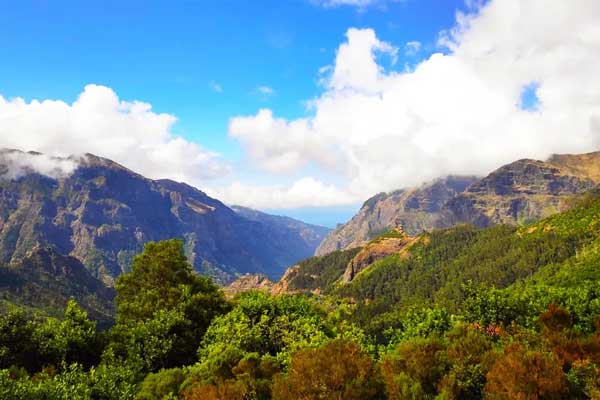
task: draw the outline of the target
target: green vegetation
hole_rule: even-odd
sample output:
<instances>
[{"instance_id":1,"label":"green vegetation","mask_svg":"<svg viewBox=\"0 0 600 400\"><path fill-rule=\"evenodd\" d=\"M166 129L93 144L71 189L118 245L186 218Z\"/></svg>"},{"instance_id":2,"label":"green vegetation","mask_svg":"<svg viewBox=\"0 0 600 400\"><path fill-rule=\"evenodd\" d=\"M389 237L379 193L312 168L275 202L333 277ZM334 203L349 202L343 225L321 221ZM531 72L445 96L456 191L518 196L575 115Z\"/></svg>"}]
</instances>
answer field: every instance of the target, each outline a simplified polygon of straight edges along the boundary
<instances>
[{"instance_id":1,"label":"green vegetation","mask_svg":"<svg viewBox=\"0 0 600 400\"><path fill-rule=\"evenodd\" d=\"M403 256L393 255L372 264L347 285L339 282L345 267L359 250L339 252L306 260L288 276L289 289L314 294L273 296L260 292L241 293L228 302L211 281L194 273L184 254L182 242L174 240L147 244L143 252L133 258L131 271L118 277L116 284L116 321L110 329L102 331L72 299L59 319L8 308L0 317L0 399L183 399L187 400L314 399L600 399L600 196L588 195L574 204L571 210L521 228L501 226L480 230L467 225L426 233Z\"/></svg>"},{"instance_id":2,"label":"green vegetation","mask_svg":"<svg viewBox=\"0 0 600 400\"><path fill-rule=\"evenodd\" d=\"M297 269L290 272L288 278L288 285L290 290L305 290L309 291L319 289L322 293L327 294L331 292L339 280L351 259L357 254L360 248L342 251L336 251L323 256L312 257L299 263Z\"/></svg>"}]
</instances>

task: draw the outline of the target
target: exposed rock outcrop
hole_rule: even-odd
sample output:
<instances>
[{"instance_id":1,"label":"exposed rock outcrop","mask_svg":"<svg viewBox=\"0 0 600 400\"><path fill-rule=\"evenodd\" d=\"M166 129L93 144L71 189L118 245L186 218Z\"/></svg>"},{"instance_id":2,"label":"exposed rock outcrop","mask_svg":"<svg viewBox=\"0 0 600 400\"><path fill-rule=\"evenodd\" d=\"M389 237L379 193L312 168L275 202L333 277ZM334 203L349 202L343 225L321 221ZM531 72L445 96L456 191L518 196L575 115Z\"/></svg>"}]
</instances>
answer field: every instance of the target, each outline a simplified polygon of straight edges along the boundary
<instances>
[{"instance_id":1,"label":"exposed rock outcrop","mask_svg":"<svg viewBox=\"0 0 600 400\"><path fill-rule=\"evenodd\" d=\"M477 181L476 177L450 176L424 185L418 188L404 189L387 194L381 193L366 201L356 215L347 223L338 228L329 234L317 249L315 255L323 255L333 251L338 250L360 247L379 235L397 226L401 226L408 235L415 235L425 230L441 227L448 226L447 217L441 211L446 202L464 191L468 186Z\"/></svg>"},{"instance_id":2,"label":"exposed rock outcrop","mask_svg":"<svg viewBox=\"0 0 600 400\"><path fill-rule=\"evenodd\" d=\"M350 221L329 234L316 251L319 256L335 250L359 247L378 234L399 225L412 236L426 230L448 227L460 223L469 223L482 227L498 224L523 224L543 218L564 209L571 197L597 187L600 183L600 152L575 155L554 155L546 161L523 159L503 166L481 179L473 177L448 177L417 188L400 190L388 194L382 193L368 200Z\"/></svg>"},{"instance_id":3,"label":"exposed rock outcrop","mask_svg":"<svg viewBox=\"0 0 600 400\"><path fill-rule=\"evenodd\" d=\"M362 248L354 258L349 263L343 275L343 282L348 283L360 272L376 261L394 254L406 254L406 250L414 243L416 239L405 234L401 228L396 228L385 236L372 241Z\"/></svg>"}]
</instances>

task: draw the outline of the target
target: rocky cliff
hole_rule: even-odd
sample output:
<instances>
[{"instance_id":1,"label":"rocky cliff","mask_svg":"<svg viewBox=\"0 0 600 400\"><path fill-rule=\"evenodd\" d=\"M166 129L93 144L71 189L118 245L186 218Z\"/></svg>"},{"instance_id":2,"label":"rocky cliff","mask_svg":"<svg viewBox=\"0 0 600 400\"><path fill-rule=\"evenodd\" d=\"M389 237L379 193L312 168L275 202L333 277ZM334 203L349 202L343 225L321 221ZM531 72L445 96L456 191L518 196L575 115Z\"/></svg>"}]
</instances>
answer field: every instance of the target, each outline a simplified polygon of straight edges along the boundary
<instances>
[{"instance_id":1,"label":"rocky cliff","mask_svg":"<svg viewBox=\"0 0 600 400\"><path fill-rule=\"evenodd\" d=\"M589 190L600 184L600 152L578 155L554 155L546 161L524 159L505 165L481 179L473 177L448 177L416 188L399 190L388 194L379 194L368 200L350 221L329 234L317 249L316 254L321 255L337 250L362 246L375 236L394 227L402 227L409 235L415 235L424 230L447 227L462 223L470 223L480 227L502 223L514 225L528 223L561 211L572 196Z\"/></svg>"},{"instance_id":2,"label":"rocky cliff","mask_svg":"<svg viewBox=\"0 0 600 400\"><path fill-rule=\"evenodd\" d=\"M90 273L108 285L112 284L115 277L129 268L134 254L140 251L146 242L174 238L183 239L188 258L197 271L211 276L220 282L228 282L243 273L261 273L277 279L287 267L313 254L323 230L313 231L311 226L298 224L292 229L262 218L247 218L197 189L188 185L168 180L154 180L148 179L112 161L89 154L80 158L69 158L77 166L71 173L43 175L27 167L15 174L9 155L15 152L5 150L0 153L0 262L12 264L19 263L31 249L38 247L51 248L59 254L71 256L82 262ZM31 157L40 157L38 153L27 153Z\"/></svg>"},{"instance_id":3,"label":"rocky cliff","mask_svg":"<svg viewBox=\"0 0 600 400\"><path fill-rule=\"evenodd\" d=\"M403 189L390 193L381 193L366 201L356 215L348 222L330 233L317 249L315 255L323 255L336 250L353 248L363 246L372 239L393 228L400 227L409 235L415 235L426 229L443 227L448 225L448 218L441 210L447 202L465 190L468 186L477 181L477 177L467 176L450 176L424 185L418 188Z\"/></svg>"}]
</instances>

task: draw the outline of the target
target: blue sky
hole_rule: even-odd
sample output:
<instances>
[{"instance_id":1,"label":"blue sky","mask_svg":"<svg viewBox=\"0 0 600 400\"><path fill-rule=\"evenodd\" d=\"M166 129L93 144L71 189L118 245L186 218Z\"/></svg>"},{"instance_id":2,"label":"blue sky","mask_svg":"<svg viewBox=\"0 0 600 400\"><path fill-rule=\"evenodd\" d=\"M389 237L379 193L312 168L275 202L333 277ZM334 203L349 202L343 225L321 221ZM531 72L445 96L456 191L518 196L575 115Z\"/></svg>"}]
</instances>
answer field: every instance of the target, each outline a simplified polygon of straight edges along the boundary
<instances>
[{"instance_id":1,"label":"blue sky","mask_svg":"<svg viewBox=\"0 0 600 400\"><path fill-rule=\"evenodd\" d=\"M139 99L152 104L154 110L175 115L179 119L172 131L234 160L241 158L239 144L227 137L228 119L235 115L255 113L259 108L272 107L283 117L296 118L306 114L305 100L316 96L320 89L317 81L319 68L331 63L348 27L373 27L384 40L396 43L419 41L431 53L440 29L453 25L455 12L462 2L429 0L423 1L383 2L364 8L347 5L326 7L304 0L266 0L258 2L219 0L215 1L118 1L96 2L66 1L23 1L6 3L0 16L0 65L0 93L5 97L22 97L26 99L60 99L73 102L87 83L94 83L112 87L122 99ZM354 205L311 212L310 208L283 212L330 226L349 217L358 207ZM272 88L273 94L261 94L260 86Z\"/></svg>"},{"instance_id":2,"label":"blue sky","mask_svg":"<svg viewBox=\"0 0 600 400\"><path fill-rule=\"evenodd\" d=\"M178 119L173 132L203 143L207 147L230 157L239 157L239 147L226 136L229 117L241 114L252 114L264 106L273 107L282 117L293 118L306 114L304 101L318 95L317 75L319 68L331 63L348 27L372 27L383 40L401 44L412 41L422 42L427 47L433 47L440 29L452 26L456 9L461 6L461 1L409 0L398 2L383 2L364 8L349 6L323 7L306 0L262 0L258 2L225 0L193 1L25 1L4 3L0 20L0 93L5 97L74 100L88 82L105 85L114 89L122 99L138 99L150 103L156 111L174 114ZM265 85L275 90L272 96L261 95L256 89ZM211 91L212 82L220 87L222 92Z\"/></svg>"},{"instance_id":3,"label":"blue sky","mask_svg":"<svg viewBox=\"0 0 600 400\"><path fill-rule=\"evenodd\" d=\"M577 85L578 79L595 79L592 71L578 71L569 59L577 59L577 65L594 65L597 51L592 42L576 42L595 28L597 2L586 0L576 9L559 0L534 0L522 9L518 0L463 1L455 0L396 0L132 1L23 1L4 3L0 15L0 101L0 145L51 152L92 152L112 158L151 177L168 177L189 182L230 203L237 203L332 226L349 218L367 198L379 192L415 185L448 173L484 173L505 162L521 156L542 157L551 152L591 150L598 143L590 109L578 106L572 92L594 85ZM563 126L581 125L581 135L566 143L559 133ZM34 99L60 102L38 106ZM148 103L147 109L136 108L134 101ZM87 127L81 120L95 121ZM554 102L560 96L566 104Z\"/></svg>"}]
</instances>

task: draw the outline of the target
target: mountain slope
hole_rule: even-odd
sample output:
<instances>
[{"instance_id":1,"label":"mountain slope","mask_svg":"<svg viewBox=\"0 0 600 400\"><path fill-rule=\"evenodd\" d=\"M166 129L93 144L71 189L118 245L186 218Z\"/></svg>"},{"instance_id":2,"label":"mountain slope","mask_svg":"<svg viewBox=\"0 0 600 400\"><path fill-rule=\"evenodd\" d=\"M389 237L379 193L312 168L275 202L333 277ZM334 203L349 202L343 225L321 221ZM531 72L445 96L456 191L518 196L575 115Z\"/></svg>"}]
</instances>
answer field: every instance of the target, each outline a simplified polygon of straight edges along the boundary
<instances>
[{"instance_id":1,"label":"mountain slope","mask_svg":"<svg viewBox=\"0 0 600 400\"><path fill-rule=\"evenodd\" d=\"M482 179L449 177L417 188L401 190L388 194L380 194L368 200L357 214L347 223L329 234L317 250L316 255L322 255L331 251L361 246L377 234L395 227L402 227L408 234L415 235L425 230L448 227L463 223L470 223L482 228L496 224L520 225L543 218L565 209L567 201L574 195L584 193L600 184L600 152L578 155L554 155L546 161L523 159L503 166Z\"/></svg>"},{"instance_id":2,"label":"mountain slope","mask_svg":"<svg viewBox=\"0 0 600 400\"><path fill-rule=\"evenodd\" d=\"M90 272L110 286L121 272L128 270L133 255L141 250L144 243L178 237L184 241L187 255L195 269L222 282L228 282L241 273L262 273L277 279L286 267L311 254L310 241L299 241L293 232L287 235L282 225L277 225L274 232L271 224L245 218L219 201L188 185L168 180L154 180L148 179L112 161L89 154L76 161L78 166L72 173L54 178L27 169L15 176L11 176L10 152L4 150L0 155L0 263L19 263L31 249L38 247L51 247L59 254L72 256L81 261ZM39 157L38 153L28 153L29 157Z\"/></svg>"},{"instance_id":3,"label":"mountain slope","mask_svg":"<svg viewBox=\"0 0 600 400\"><path fill-rule=\"evenodd\" d=\"M273 245L280 247L286 247L289 252L291 257L300 260L307 258L313 255L315 250L331 230L330 228L305 223L289 217L273 215L268 214L249 208L234 205L230 207L239 215L249 220L257 222L268 227L269 239Z\"/></svg>"},{"instance_id":4,"label":"mountain slope","mask_svg":"<svg viewBox=\"0 0 600 400\"><path fill-rule=\"evenodd\" d=\"M80 306L87 311L89 316L104 326L110 325L114 317L114 291L92 276L81 263L74 257L60 255L50 248L38 248L29 251L19 264L5 265L0 265L0 302L5 306L14 306L30 309L34 309L36 313L42 312L43 314L57 316L62 315L65 305L70 298L75 298Z\"/></svg>"},{"instance_id":5,"label":"mountain slope","mask_svg":"<svg viewBox=\"0 0 600 400\"><path fill-rule=\"evenodd\" d=\"M386 255L369 260L354 275L350 281L344 279L345 272L369 246L331 253L306 260L289 269L275 286L289 293L309 293L326 296L331 300L351 304L351 319L368 328L372 334L381 335L393 325L402 326L407 315L427 307L440 307L450 312L464 311L465 301L476 301L471 296L492 292L488 313L498 320L537 317L550 303L567 304L569 296L577 298L585 305L585 296L598 297L600 249L600 190L596 190L572 197L568 209L526 226L500 225L484 228L462 225L425 232L414 238L405 238L405 245ZM586 325L593 326L594 317L599 311L597 300L586 305L591 309L575 309L578 315L587 315ZM535 326L536 320L527 321L528 326ZM387 240L398 235L392 234L381 238ZM485 311L475 309L469 312L477 314ZM515 303L524 309L514 308Z\"/></svg>"},{"instance_id":6,"label":"mountain slope","mask_svg":"<svg viewBox=\"0 0 600 400\"><path fill-rule=\"evenodd\" d=\"M366 201L356 215L348 222L329 234L316 251L315 255L323 255L333 251L358 247L362 246L375 237L395 227L400 227L411 236L425 230L449 225L448 219L441 211L446 202L456 196L477 180L476 177L449 176L424 185L418 188L403 189L388 194L381 193Z\"/></svg>"},{"instance_id":7,"label":"mountain slope","mask_svg":"<svg viewBox=\"0 0 600 400\"><path fill-rule=\"evenodd\" d=\"M454 216L454 222L467 222L482 227L500 223L511 224L521 224L543 218L565 209L565 201L575 195L591 189L600 183L600 175L593 175L593 169L600 167L600 152L583 155L554 156L546 162L526 159L517 161L502 167L470 186L467 190L448 202L444 208Z\"/></svg>"}]
</instances>

